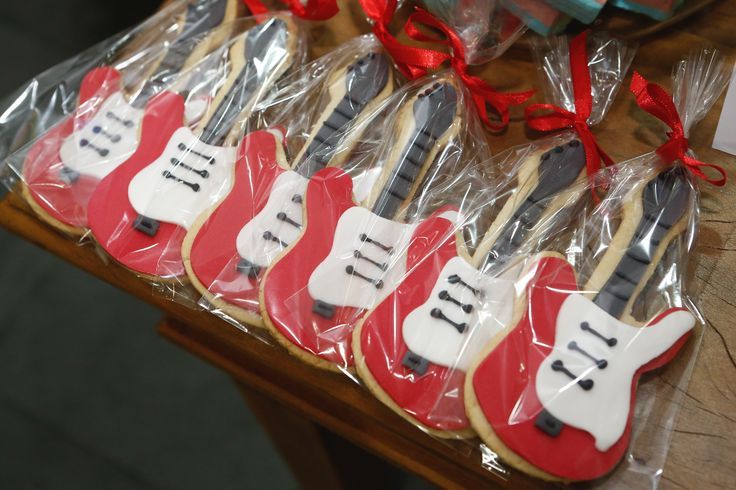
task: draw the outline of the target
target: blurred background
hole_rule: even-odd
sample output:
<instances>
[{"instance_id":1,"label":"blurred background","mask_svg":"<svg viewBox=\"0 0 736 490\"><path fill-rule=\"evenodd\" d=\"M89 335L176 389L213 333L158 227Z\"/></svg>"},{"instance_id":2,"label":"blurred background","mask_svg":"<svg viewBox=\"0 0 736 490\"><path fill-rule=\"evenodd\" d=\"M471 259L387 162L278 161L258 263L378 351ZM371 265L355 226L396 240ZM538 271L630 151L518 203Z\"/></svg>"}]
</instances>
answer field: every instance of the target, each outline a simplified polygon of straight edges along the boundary
<instances>
[{"instance_id":1,"label":"blurred background","mask_svg":"<svg viewBox=\"0 0 736 490\"><path fill-rule=\"evenodd\" d=\"M0 489L176 489L295 488L297 484L227 376L155 335L153 326L160 316L155 310L0 229L0 371ZM0 0L0 56L3 61L0 99L37 73L99 41L142 20L159 6L157 0ZM396 470L389 487L422 488L427 485Z\"/></svg>"}]
</instances>

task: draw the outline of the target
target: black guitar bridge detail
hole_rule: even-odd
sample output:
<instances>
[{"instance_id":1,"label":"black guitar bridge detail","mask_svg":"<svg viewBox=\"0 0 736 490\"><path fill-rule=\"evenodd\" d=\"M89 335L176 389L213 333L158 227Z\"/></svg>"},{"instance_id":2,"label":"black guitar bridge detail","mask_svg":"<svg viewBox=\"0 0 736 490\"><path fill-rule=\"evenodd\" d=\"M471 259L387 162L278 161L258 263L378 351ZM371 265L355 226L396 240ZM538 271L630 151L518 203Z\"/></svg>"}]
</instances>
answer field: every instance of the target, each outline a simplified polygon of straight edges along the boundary
<instances>
[{"instance_id":1,"label":"black guitar bridge detail","mask_svg":"<svg viewBox=\"0 0 736 490\"><path fill-rule=\"evenodd\" d=\"M66 166L63 166L60 171L59 179L68 184L73 184L78 181L81 175L80 173Z\"/></svg>"},{"instance_id":2,"label":"black guitar bridge detail","mask_svg":"<svg viewBox=\"0 0 736 490\"><path fill-rule=\"evenodd\" d=\"M160 226L160 222L158 221L139 214L135 219L132 225L133 228L151 237L155 236Z\"/></svg>"},{"instance_id":3,"label":"black guitar bridge detail","mask_svg":"<svg viewBox=\"0 0 736 490\"><path fill-rule=\"evenodd\" d=\"M535 421L535 426L551 437L557 437L564 426L564 423L555 417L545 409L542 409Z\"/></svg>"},{"instance_id":4,"label":"black guitar bridge detail","mask_svg":"<svg viewBox=\"0 0 736 490\"><path fill-rule=\"evenodd\" d=\"M416 374L420 376L425 374L428 368L429 364L428 360L408 350L402 361L402 365L408 369L415 372Z\"/></svg>"},{"instance_id":5,"label":"black guitar bridge detail","mask_svg":"<svg viewBox=\"0 0 736 490\"><path fill-rule=\"evenodd\" d=\"M256 279L261 271L261 267L242 257L236 265L236 270L240 273L246 275L252 279Z\"/></svg>"},{"instance_id":6,"label":"black guitar bridge detail","mask_svg":"<svg viewBox=\"0 0 736 490\"><path fill-rule=\"evenodd\" d=\"M334 315L335 311L335 306L320 300L315 300L312 307L312 312L327 319L332 319Z\"/></svg>"}]
</instances>

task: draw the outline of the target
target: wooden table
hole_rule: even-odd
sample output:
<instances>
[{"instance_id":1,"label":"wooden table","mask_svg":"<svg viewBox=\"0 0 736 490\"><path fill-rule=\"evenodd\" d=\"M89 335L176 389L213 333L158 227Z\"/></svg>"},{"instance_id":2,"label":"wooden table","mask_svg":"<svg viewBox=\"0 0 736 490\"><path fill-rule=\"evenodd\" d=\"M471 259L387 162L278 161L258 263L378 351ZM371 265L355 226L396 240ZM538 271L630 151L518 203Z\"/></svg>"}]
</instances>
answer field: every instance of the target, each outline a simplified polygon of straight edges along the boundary
<instances>
[{"instance_id":1,"label":"wooden table","mask_svg":"<svg viewBox=\"0 0 736 490\"><path fill-rule=\"evenodd\" d=\"M98 277L160 308L165 316L157 328L162 335L229 373L305 488L375 488L382 484L386 469L374 454L445 488L505 487L514 488L540 487L539 482L512 471L504 479L481 467L479 453L433 439L412 427L347 378L317 370L298 362L281 348L263 342L202 311L195 311L152 292L151 286L98 254L92 247L82 247L41 223L18 196L12 193L0 203L0 225ZM698 248L691 271L702 285L699 301L708 319L701 350L679 414L662 481L664 488L711 488L736 485L736 362L730 348L736 345L736 333L732 319L736 317L736 303L728 292L736 290L736 241L733 234L736 217L736 193L732 182L722 191L702 185L702 215ZM719 2L711 9L644 42L634 62L634 67L652 80L669 87L670 67L688 50L705 41L721 49L733 59L736 54L736 36L732 33L736 17L736 2ZM600 142L616 160L647 152L662 141L662 127L634 106L633 100L623 92L601 128ZM313 56L318 56L368 28L355 2L345 2L338 17L313 29ZM514 50L482 70L483 76L501 89L525 89L535 82L534 68L525 52ZM736 167L736 159L710 148L720 109L720 103L691 133L690 143L702 159L723 165L731 174ZM525 141L529 136L518 119L504 135L488 137L494 152Z\"/></svg>"}]
</instances>

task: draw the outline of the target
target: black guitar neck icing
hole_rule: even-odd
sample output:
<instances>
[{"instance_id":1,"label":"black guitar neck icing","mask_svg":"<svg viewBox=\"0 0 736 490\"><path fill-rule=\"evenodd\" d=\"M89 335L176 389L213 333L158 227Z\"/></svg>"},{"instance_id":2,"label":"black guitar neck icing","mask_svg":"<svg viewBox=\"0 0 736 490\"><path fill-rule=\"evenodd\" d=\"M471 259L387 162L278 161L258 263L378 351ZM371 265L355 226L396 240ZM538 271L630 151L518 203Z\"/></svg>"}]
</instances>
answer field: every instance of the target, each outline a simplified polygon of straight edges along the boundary
<instances>
[{"instance_id":1,"label":"black guitar neck icing","mask_svg":"<svg viewBox=\"0 0 736 490\"><path fill-rule=\"evenodd\" d=\"M215 110L202 131L201 140L207 144L216 145L222 144L241 113L250 102L254 94L271 74L273 70L277 69L287 55L288 31L286 23L280 19L274 18L250 29L246 35L245 42L245 64L232 85Z\"/></svg>"},{"instance_id":2,"label":"black guitar neck icing","mask_svg":"<svg viewBox=\"0 0 736 490\"><path fill-rule=\"evenodd\" d=\"M647 183L642 193L642 217L637 225L633 236L622 257L605 283L593 300L596 305L614 317L619 318L624 314L629 301L637 287L645 278L645 274L654 261L657 250L667 245L661 242L675 225L682 219L689 204L691 188L680 167L673 167L659 174ZM619 338L612 336L604 335L597 325L584 321L579 324L580 340L570 341L566 346L568 350L574 351L588 361L590 367L585 371L571 371L561 359L554 359L551 369L575 381L578 388L591 393L600 388L593 379L585 376L593 369L611 369L611 364L616 362L614 356L604 357L600 353L595 355L586 347L592 340L599 345L605 345L609 349L615 348L619 343ZM544 408L535 420L535 426L551 437L558 437L566 425Z\"/></svg>"},{"instance_id":3,"label":"black guitar neck icing","mask_svg":"<svg viewBox=\"0 0 736 490\"><path fill-rule=\"evenodd\" d=\"M372 52L348 67L345 79L345 94L319 129L312 140L294 169L301 175L308 178L327 165L337 150L341 140L349 129L351 124L365 108L385 87L389 77L389 63L384 54Z\"/></svg>"},{"instance_id":4,"label":"black guitar neck icing","mask_svg":"<svg viewBox=\"0 0 736 490\"><path fill-rule=\"evenodd\" d=\"M435 83L432 87L423 91L413 105L414 129L408 143L402 152L398 162L394 167L378 197L372 210L374 214L389 219L395 216L407 199L416 180L425 165L436 142L451 126L455 117L457 105L457 93L454 87L447 83ZM386 163L391 166L391 161Z\"/></svg>"},{"instance_id":5,"label":"black guitar neck icing","mask_svg":"<svg viewBox=\"0 0 736 490\"><path fill-rule=\"evenodd\" d=\"M615 269L593 301L604 310L616 318L622 316L631 297L653 261L662 241L671 229L683 216L688 206L692 190L680 167L674 167L659 174L647 184L642 194L643 215L638 225L631 241Z\"/></svg>"},{"instance_id":6,"label":"black guitar neck icing","mask_svg":"<svg viewBox=\"0 0 736 490\"><path fill-rule=\"evenodd\" d=\"M502 264L515 252L520 248L531 229L538 224L540 218L552 200L561 192L573 184L585 166L586 159L584 149L579 140L573 140L565 144L556 147L541 156L538 168L538 181L534 189L514 212L511 219L507 222L486 258L486 266L497 266Z\"/></svg>"},{"instance_id":7,"label":"black guitar neck icing","mask_svg":"<svg viewBox=\"0 0 736 490\"><path fill-rule=\"evenodd\" d=\"M150 98L169 84L172 78L181 71L196 45L193 41L195 37L199 36L223 23L226 12L228 0L198 0L188 5L183 28L180 34L169 48L154 72L140 90L132 104L137 107L142 108Z\"/></svg>"}]
</instances>

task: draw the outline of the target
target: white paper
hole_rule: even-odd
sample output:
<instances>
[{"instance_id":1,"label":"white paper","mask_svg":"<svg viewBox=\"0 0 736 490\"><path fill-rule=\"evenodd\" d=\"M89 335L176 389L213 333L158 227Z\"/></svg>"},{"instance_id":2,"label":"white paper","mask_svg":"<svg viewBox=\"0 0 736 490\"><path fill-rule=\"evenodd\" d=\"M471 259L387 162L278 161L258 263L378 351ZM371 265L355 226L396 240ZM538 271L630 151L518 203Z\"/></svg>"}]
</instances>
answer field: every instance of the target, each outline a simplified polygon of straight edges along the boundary
<instances>
[{"instance_id":1,"label":"white paper","mask_svg":"<svg viewBox=\"0 0 736 490\"><path fill-rule=\"evenodd\" d=\"M736 155L736 83L733 82L736 78L736 65L731 75L731 81L726 95L713 143L713 148L735 155Z\"/></svg>"}]
</instances>

